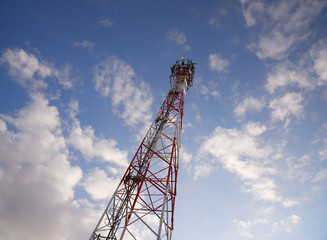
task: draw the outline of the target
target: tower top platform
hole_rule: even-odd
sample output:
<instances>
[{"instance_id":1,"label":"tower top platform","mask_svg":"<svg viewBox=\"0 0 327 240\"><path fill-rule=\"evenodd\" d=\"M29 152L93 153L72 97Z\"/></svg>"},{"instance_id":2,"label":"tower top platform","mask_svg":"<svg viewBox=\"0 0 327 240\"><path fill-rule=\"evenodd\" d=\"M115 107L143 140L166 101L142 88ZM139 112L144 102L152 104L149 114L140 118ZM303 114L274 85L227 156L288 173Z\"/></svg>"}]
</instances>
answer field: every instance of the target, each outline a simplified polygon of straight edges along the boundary
<instances>
[{"instance_id":1,"label":"tower top platform","mask_svg":"<svg viewBox=\"0 0 327 240\"><path fill-rule=\"evenodd\" d=\"M195 71L195 67L196 63L193 63L192 60L186 59L182 56L181 59L177 60L175 64L172 65L171 70L170 79L171 87L174 88L176 84L181 84L186 83L186 91L191 87L193 86L193 80Z\"/></svg>"}]
</instances>

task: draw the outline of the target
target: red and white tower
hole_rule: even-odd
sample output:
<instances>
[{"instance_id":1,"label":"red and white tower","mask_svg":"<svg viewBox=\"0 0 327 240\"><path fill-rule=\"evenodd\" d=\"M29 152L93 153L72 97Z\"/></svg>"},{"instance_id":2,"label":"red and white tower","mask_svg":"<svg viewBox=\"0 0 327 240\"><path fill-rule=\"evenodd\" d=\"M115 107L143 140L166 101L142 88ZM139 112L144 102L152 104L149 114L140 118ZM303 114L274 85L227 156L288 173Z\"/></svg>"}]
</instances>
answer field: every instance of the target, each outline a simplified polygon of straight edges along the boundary
<instances>
[{"instance_id":1,"label":"red and white tower","mask_svg":"<svg viewBox=\"0 0 327 240\"><path fill-rule=\"evenodd\" d=\"M192 86L196 63L182 57L171 66L170 85L170 89L150 128L145 136L104 212L94 230L89 240L98 240L102 239L111 240L126 240L130 239L137 240L158 240L162 239L171 240L173 227L177 179L177 175L179 166L179 153L181 142L181 136L183 113L184 98L187 91Z\"/></svg>"}]
</instances>

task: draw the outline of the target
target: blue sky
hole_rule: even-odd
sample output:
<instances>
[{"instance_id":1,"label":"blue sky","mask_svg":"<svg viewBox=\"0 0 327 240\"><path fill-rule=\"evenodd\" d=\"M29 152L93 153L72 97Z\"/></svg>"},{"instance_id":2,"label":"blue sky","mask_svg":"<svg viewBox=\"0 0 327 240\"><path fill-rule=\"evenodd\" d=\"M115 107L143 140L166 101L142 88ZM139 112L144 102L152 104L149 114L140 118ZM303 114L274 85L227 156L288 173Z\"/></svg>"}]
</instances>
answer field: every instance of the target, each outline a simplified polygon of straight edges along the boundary
<instances>
[{"instance_id":1,"label":"blue sky","mask_svg":"<svg viewBox=\"0 0 327 240\"><path fill-rule=\"evenodd\" d=\"M12 1L0 3L0 160L0 239L85 239L89 237L115 188L168 91L170 67L181 55L198 63L193 86L186 95L175 220L174 239L245 239L268 240L273 239L326 240L327 198L327 2L323 0L257 1L248 0L204 1L95 0L67 1Z\"/></svg>"}]
</instances>

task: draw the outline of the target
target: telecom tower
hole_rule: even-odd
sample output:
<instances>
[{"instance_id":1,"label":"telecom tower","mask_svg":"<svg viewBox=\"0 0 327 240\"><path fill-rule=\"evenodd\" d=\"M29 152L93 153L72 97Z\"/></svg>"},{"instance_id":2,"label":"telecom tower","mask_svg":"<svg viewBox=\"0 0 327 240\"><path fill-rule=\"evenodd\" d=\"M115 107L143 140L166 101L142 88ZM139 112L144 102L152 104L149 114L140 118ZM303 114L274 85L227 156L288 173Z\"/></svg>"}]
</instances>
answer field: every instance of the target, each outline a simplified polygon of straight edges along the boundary
<instances>
[{"instance_id":1,"label":"telecom tower","mask_svg":"<svg viewBox=\"0 0 327 240\"><path fill-rule=\"evenodd\" d=\"M181 136L184 100L186 92L193 84L193 79L196 63L182 57L171 66L170 85L170 89L150 128L145 136L105 210L94 230L89 240L100 240L104 239L109 240L158 240L162 239L171 240L173 227L177 179L179 163L179 153L181 141Z\"/></svg>"}]
</instances>

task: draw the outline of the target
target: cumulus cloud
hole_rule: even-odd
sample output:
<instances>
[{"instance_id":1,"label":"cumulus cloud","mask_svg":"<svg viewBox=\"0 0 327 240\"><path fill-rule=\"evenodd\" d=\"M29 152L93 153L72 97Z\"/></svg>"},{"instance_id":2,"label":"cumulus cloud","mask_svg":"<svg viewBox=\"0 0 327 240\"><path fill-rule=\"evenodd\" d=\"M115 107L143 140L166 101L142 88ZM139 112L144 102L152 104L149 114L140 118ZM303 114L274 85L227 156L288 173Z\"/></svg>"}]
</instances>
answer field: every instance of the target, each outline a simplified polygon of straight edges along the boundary
<instances>
[{"instance_id":1,"label":"cumulus cloud","mask_svg":"<svg viewBox=\"0 0 327 240\"><path fill-rule=\"evenodd\" d=\"M209 57L209 69L213 71L215 71L219 73L226 72L228 71L229 63L229 61L228 60L223 58L220 53L216 53L214 54L210 54Z\"/></svg>"},{"instance_id":2,"label":"cumulus cloud","mask_svg":"<svg viewBox=\"0 0 327 240\"><path fill-rule=\"evenodd\" d=\"M265 147L260 147L257 137L236 129L225 129L218 126L215 130L201 146L200 149L200 153L208 153L216 157L216 161L221 162L226 169L231 172L236 174L243 179L258 179L267 169L260 166L255 161L251 161L250 159L267 158L271 152L271 148L267 146ZM242 159L246 157L248 161Z\"/></svg>"},{"instance_id":3,"label":"cumulus cloud","mask_svg":"<svg viewBox=\"0 0 327 240\"><path fill-rule=\"evenodd\" d=\"M101 18L98 22L99 26L101 26L107 28L112 27L113 25L113 23L110 19L106 18Z\"/></svg>"},{"instance_id":4,"label":"cumulus cloud","mask_svg":"<svg viewBox=\"0 0 327 240\"><path fill-rule=\"evenodd\" d=\"M267 129L267 127L266 126L259 123L260 122L256 122L248 121L243 128L244 132L249 134L253 136L258 136L264 133Z\"/></svg>"},{"instance_id":5,"label":"cumulus cloud","mask_svg":"<svg viewBox=\"0 0 327 240\"><path fill-rule=\"evenodd\" d=\"M277 89L289 86L294 86L311 90L315 88L316 85L314 79L313 81L313 77L310 76L310 71L304 66L302 66L296 67L289 63L281 63L283 64L278 64L273 70L273 71L268 74L267 81L265 87L272 95L275 91Z\"/></svg>"},{"instance_id":6,"label":"cumulus cloud","mask_svg":"<svg viewBox=\"0 0 327 240\"><path fill-rule=\"evenodd\" d=\"M321 40L311 48L310 53L314 63L314 69L316 73L319 78L318 81L318 85L326 85L327 83L327 38L325 38Z\"/></svg>"},{"instance_id":7,"label":"cumulus cloud","mask_svg":"<svg viewBox=\"0 0 327 240\"><path fill-rule=\"evenodd\" d=\"M323 145L319 150L318 154L320 158L320 160L327 160L327 138L324 138L323 141Z\"/></svg>"},{"instance_id":8,"label":"cumulus cloud","mask_svg":"<svg viewBox=\"0 0 327 240\"><path fill-rule=\"evenodd\" d=\"M113 163L119 166L127 166L127 152L121 150L116 147L117 143L115 140L111 139L100 138L94 135L94 130L91 126L81 127L80 122L75 116L78 109L78 103L75 99L70 102L70 114L72 118L72 128L68 139L68 143L76 149L78 150L88 159L98 158L102 161L105 161Z\"/></svg>"},{"instance_id":9,"label":"cumulus cloud","mask_svg":"<svg viewBox=\"0 0 327 240\"><path fill-rule=\"evenodd\" d=\"M215 99L219 99L221 98L221 94L219 90L216 88L218 88L218 84L217 83L213 81L209 81L209 83L200 85L197 87L195 88L201 93L199 94L203 95L206 100L210 100L209 99L210 96Z\"/></svg>"},{"instance_id":10,"label":"cumulus cloud","mask_svg":"<svg viewBox=\"0 0 327 240\"><path fill-rule=\"evenodd\" d=\"M266 201L278 202L282 199L278 194L277 196L276 189L277 187L274 180L271 178L265 177L263 177L254 182L249 181L244 183L243 190L244 192L251 193L256 201L261 201L259 200Z\"/></svg>"},{"instance_id":11,"label":"cumulus cloud","mask_svg":"<svg viewBox=\"0 0 327 240\"><path fill-rule=\"evenodd\" d=\"M298 224L300 224L302 222L302 218L301 217L294 214L290 215L292 216L287 217L287 219L281 220L280 221L273 224L273 227L275 230L282 229L287 232L291 232L292 230L292 226Z\"/></svg>"},{"instance_id":12,"label":"cumulus cloud","mask_svg":"<svg viewBox=\"0 0 327 240\"><path fill-rule=\"evenodd\" d=\"M171 30L169 31L168 32L168 40L177 44L178 45L182 45L186 43L187 41L187 39L184 33L177 30Z\"/></svg>"},{"instance_id":13,"label":"cumulus cloud","mask_svg":"<svg viewBox=\"0 0 327 240\"><path fill-rule=\"evenodd\" d=\"M273 58L278 59L284 57L296 39L295 37L289 37L285 36L278 31L273 31L275 32L271 32L268 36L265 35L259 36L259 42L257 46L253 45L249 45L249 48L254 50L259 58L262 59L269 58Z\"/></svg>"},{"instance_id":14,"label":"cumulus cloud","mask_svg":"<svg viewBox=\"0 0 327 240\"><path fill-rule=\"evenodd\" d=\"M57 108L54 106L48 106L48 100L41 94L33 94L31 103L26 107L20 110L17 117L15 118L9 115L1 115L3 132L7 137L12 136L1 144L2 148L1 156L5 159L9 159L13 162L29 161L30 160L34 163L41 163L47 160L49 155L56 154L59 149L64 149L65 145L65 140L61 134L60 121ZM7 124L13 125L21 134L15 134L7 129ZM11 137L14 141L10 141ZM39 149L36 152L35 149Z\"/></svg>"},{"instance_id":15,"label":"cumulus cloud","mask_svg":"<svg viewBox=\"0 0 327 240\"><path fill-rule=\"evenodd\" d=\"M75 80L71 75L71 71L72 67L70 64L65 64L64 66L59 69L58 69L54 71L54 75L58 80L59 84L65 89L69 89L73 87L73 84Z\"/></svg>"},{"instance_id":16,"label":"cumulus cloud","mask_svg":"<svg viewBox=\"0 0 327 240\"><path fill-rule=\"evenodd\" d=\"M117 148L117 142L112 139L101 138L97 137L94 133L94 129L90 126L86 126L82 128L80 122L76 117L76 113L78 112L78 103L75 99L70 102L70 115L72 119L72 126L68 140L68 143L77 150L78 150L88 159L97 159L108 162L113 163L118 166L127 166L127 152L121 150Z\"/></svg>"},{"instance_id":17,"label":"cumulus cloud","mask_svg":"<svg viewBox=\"0 0 327 240\"><path fill-rule=\"evenodd\" d=\"M183 46L185 51L190 49L190 46L186 44L188 40L183 32L176 29L172 29L168 31L167 36L168 40L171 42L175 43L176 45Z\"/></svg>"},{"instance_id":18,"label":"cumulus cloud","mask_svg":"<svg viewBox=\"0 0 327 240\"><path fill-rule=\"evenodd\" d=\"M214 16L212 17L211 17L209 21L209 25L213 28L221 28L222 26L221 22L218 17Z\"/></svg>"},{"instance_id":19,"label":"cumulus cloud","mask_svg":"<svg viewBox=\"0 0 327 240\"><path fill-rule=\"evenodd\" d=\"M26 87L31 84L33 88L39 88L46 87L46 83L42 80L47 77L48 77L52 74L53 70L53 66L51 64L44 62L40 62L34 54L30 54L21 49L16 49L12 50L10 49L6 49L1 57L1 63L6 63L9 67L9 75L18 80L21 85Z\"/></svg>"},{"instance_id":20,"label":"cumulus cloud","mask_svg":"<svg viewBox=\"0 0 327 240\"><path fill-rule=\"evenodd\" d=\"M312 180L313 183L316 183L324 180L327 179L327 169L322 169L318 172L317 172Z\"/></svg>"},{"instance_id":21,"label":"cumulus cloud","mask_svg":"<svg viewBox=\"0 0 327 240\"><path fill-rule=\"evenodd\" d=\"M87 175L82 183L82 185L85 189L87 193L89 193L93 200L100 200L107 199L113 194L116 189L118 185L120 180L119 178L109 177L107 173L103 170L98 168L93 168L95 169L91 169Z\"/></svg>"},{"instance_id":22,"label":"cumulus cloud","mask_svg":"<svg viewBox=\"0 0 327 240\"><path fill-rule=\"evenodd\" d=\"M299 216L292 214L294 215L292 215L288 218L292 224L299 224L302 220L303 219Z\"/></svg>"},{"instance_id":23,"label":"cumulus cloud","mask_svg":"<svg viewBox=\"0 0 327 240\"><path fill-rule=\"evenodd\" d=\"M257 99L253 97L246 97L245 99L234 108L234 112L235 116L241 119L243 119L245 116L247 112L258 112L262 110L265 106L265 102L261 99Z\"/></svg>"},{"instance_id":24,"label":"cumulus cloud","mask_svg":"<svg viewBox=\"0 0 327 240\"><path fill-rule=\"evenodd\" d=\"M222 165L223 168L239 177L243 182L242 190L244 191L252 194L255 200L260 201L281 201L281 197L276 192L276 185L272 177L276 172L274 168L265 165L266 160L272 153L272 146L262 144L260 135L265 132L266 128L258 123L250 122L243 125L243 130L232 129L228 129L217 127L205 141L201 145L197 154L198 164L197 171L204 171L204 175L210 174L218 163ZM212 166L209 168L204 168L205 164ZM203 156L208 156L204 158L209 160L204 160Z\"/></svg>"},{"instance_id":25,"label":"cumulus cloud","mask_svg":"<svg viewBox=\"0 0 327 240\"><path fill-rule=\"evenodd\" d=\"M76 42L75 41L74 46L78 47L87 48L90 50L95 46L95 43L91 41L85 40L81 42Z\"/></svg>"},{"instance_id":26,"label":"cumulus cloud","mask_svg":"<svg viewBox=\"0 0 327 240\"><path fill-rule=\"evenodd\" d=\"M257 21L258 15L260 16L264 10L264 3L260 1L241 1L243 5L242 12L246 22L246 25L250 27L251 26L253 26L257 24Z\"/></svg>"},{"instance_id":27,"label":"cumulus cloud","mask_svg":"<svg viewBox=\"0 0 327 240\"><path fill-rule=\"evenodd\" d=\"M76 116L79 110L78 102L74 100L69 104L69 117L68 121L63 120L58 108L48 100L46 92L48 78L55 78L63 88L71 88L70 82L64 80L69 78L71 66L67 65L60 70L52 63L47 62L32 54L20 49L6 49L1 57L1 63L8 66L10 76L29 91L32 90L30 102L13 114L0 114L0 239L15 239L40 240L47 236L52 239L80 239L90 234L99 215L94 206L86 199L81 198L77 199L75 193L77 187L83 187L92 198L97 200L103 198L96 190L96 183L100 184L107 180L109 184L116 183L115 177L119 171L116 167L127 166L127 152L119 150L116 143L113 139L101 138L96 136L91 126L82 127ZM79 150L86 159L95 159L112 164L108 168L111 175L105 175L97 168L84 176L81 168L75 165L77 161L71 161L73 149ZM110 194L107 189L102 192ZM78 218L79 224L75 225Z\"/></svg>"},{"instance_id":28,"label":"cumulus cloud","mask_svg":"<svg viewBox=\"0 0 327 240\"><path fill-rule=\"evenodd\" d=\"M34 55L25 51L26 50L15 48L17 49L6 49L2 55L0 60L0 64L4 64L8 65L9 69L9 75L22 86L31 90L36 90L43 89L47 87L46 78L55 78L65 89L73 87L73 79L69 79L70 66L68 65L61 69L58 69L54 64L38 58Z\"/></svg>"},{"instance_id":29,"label":"cumulus cloud","mask_svg":"<svg viewBox=\"0 0 327 240\"><path fill-rule=\"evenodd\" d=\"M181 162L186 166L184 167L188 167L191 162L193 157L191 153L187 152L186 149L182 147L180 150L179 155L180 153L180 158ZM0 130L1 128L1 123L0 125Z\"/></svg>"},{"instance_id":30,"label":"cumulus cloud","mask_svg":"<svg viewBox=\"0 0 327 240\"><path fill-rule=\"evenodd\" d=\"M301 203L297 200L295 199L285 199L282 203L283 206L287 208L297 206Z\"/></svg>"},{"instance_id":31,"label":"cumulus cloud","mask_svg":"<svg viewBox=\"0 0 327 240\"><path fill-rule=\"evenodd\" d=\"M149 85L143 81L136 81L134 69L126 62L114 56L112 56L94 66L94 76L95 88L103 97L111 97L112 103L114 110L124 121L128 126L134 127L141 124L141 125L148 126L151 119L151 107L153 100Z\"/></svg>"},{"instance_id":32,"label":"cumulus cloud","mask_svg":"<svg viewBox=\"0 0 327 240\"><path fill-rule=\"evenodd\" d=\"M291 157L286 159L287 171L285 174L286 177L291 180L296 179L303 183L309 181L312 177L312 172L308 171L310 165L312 161L312 157L308 155L304 155L300 157Z\"/></svg>"},{"instance_id":33,"label":"cumulus cloud","mask_svg":"<svg viewBox=\"0 0 327 240\"><path fill-rule=\"evenodd\" d=\"M313 44L309 51L304 53L301 58L297 63L293 63L287 60L279 63L274 66L271 72L269 72L267 76L267 80L265 86L266 90L271 94L279 93L285 91L285 89L289 89L296 88L303 90L310 91L327 84L327 73L325 69L327 62L327 39L322 39L315 44Z\"/></svg>"},{"instance_id":34,"label":"cumulus cloud","mask_svg":"<svg viewBox=\"0 0 327 240\"><path fill-rule=\"evenodd\" d=\"M269 108L271 108L271 117L273 121L277 121L277 120L281 121L288 120L289 115L294 115L299 118L303 115L303 108L304 108L302 103L303 99L301 93L290 92L292 93L286 93L283 97L279 98L276 98L271 101L269 105Z\"/></svg>"},{"instance_id":35,"label":"cumulus cloud","mask_svg":"<svg viewBox=\"0 0 327 240\"><path fill-rule=\"evenodd\" d=\"M259 58L264 59L268 58L279 59L286 56L291 51L293 46L306 38L310 34L309 25L316 18L323 8L327 5L326 1L321 0L305 1L291 0L286 2L281 0L279 1L267 2L260 0L252 0L248 1L241 1L242 7L242 12L247 26L250 27L256 26L259 30L258 41L253 43L249 46L256 54Z\"/></svg>"},{"instance_id":36,"label":"cumulus cloud","mask_svg":"<svg viewBox=\"0 0 327 240\"><path fill-rule=\"evenodd\" d=\"M195 180L199 178L200 177L206 177L210 175L213 171L218 169L211 164L203 161L202 162L198 162L195 166L193 172L194 170L193 176Z\"/></svg>"},{"instance_id":37,"label":"cumulus cloud","mask_svg":"<svg viewBox=\"0 0 327 240\"><path fill-rule=\"evenodd\" d=\"M73 166L69 160L69 153L66 142L61 130L61 122L58 109L50 105L48 100L41 93L35 93L29 103L14 115L0 115L0 192L0 239L15 239L40 240L47 236L60 239L66 237L74 239L82 238L85 234L89 234L90 228L89 224L94 221L97 214L90 208L83 208L79 202L74 200L74 189L82 177L82 170L77 166ZM76 219L79 219L80 226L76 227Z\"/></svg>"},{"instance_id":38,"label":"cumulus cloud","mask_svg":"<svg viewBox=\"0 0 327 240\"><path fill-rule=\"evenodd\" d=\"M256 231L259 229L264 229L265 233L266 232L270 230L266 227L269 227L269 221L267 218L271 213L273 211L273 207L266 207L262 208L258 208L258 212L256 215L258 216L253 220L242 220L234 219L233 221L237 226L241 237L245 237L251 239L253 239L254 231Z\"/></svg>"}]
</instances>

